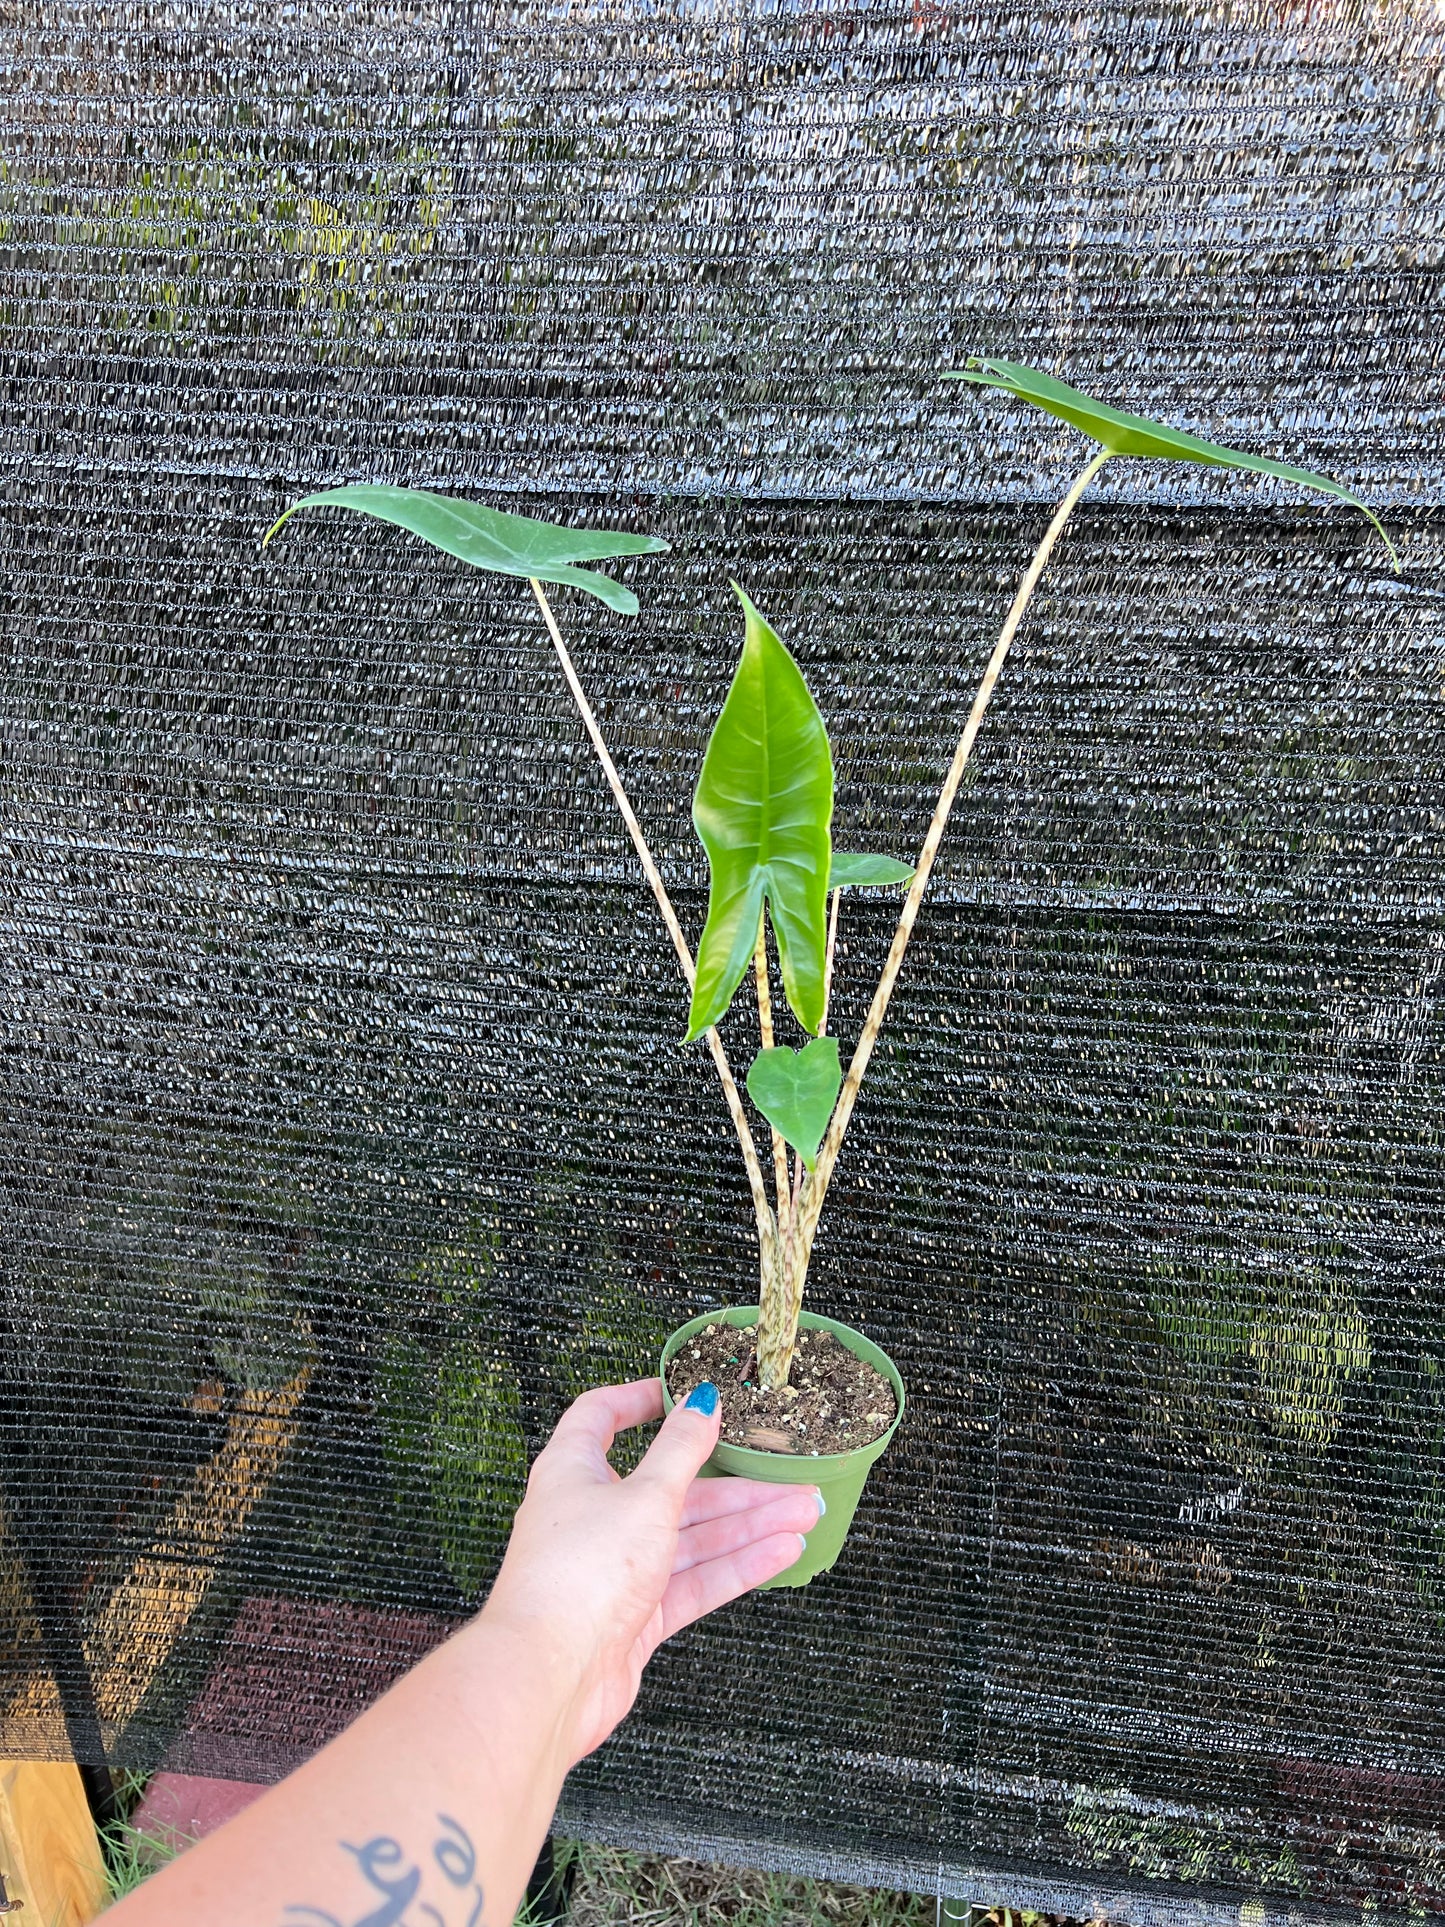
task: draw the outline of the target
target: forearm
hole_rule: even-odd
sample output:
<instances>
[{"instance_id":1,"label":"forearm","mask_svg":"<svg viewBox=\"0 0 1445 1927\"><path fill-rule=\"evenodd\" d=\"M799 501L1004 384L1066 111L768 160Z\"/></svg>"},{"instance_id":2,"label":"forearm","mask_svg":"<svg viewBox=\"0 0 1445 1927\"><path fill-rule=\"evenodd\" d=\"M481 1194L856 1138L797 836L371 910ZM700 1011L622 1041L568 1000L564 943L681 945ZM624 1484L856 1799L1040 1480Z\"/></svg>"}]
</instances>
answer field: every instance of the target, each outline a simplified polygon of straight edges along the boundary
<instances>
[{"instance_id":1,"label":"forearm","mask_svg":"<svg viewBox=\"0 0 1445 1927\"><path fill-rule=\"evenodd\" d=\"M569 1408L533 1467L505 1558L483 1613L406 1677L322 1753L132 1895L106 1918L121 1927L510 1927L570 1765L604 1740L633 1704L644 1665L661 1640L791 1565L821 1510L816 1489L697 1477L719 1435L720 1407L695 1392L669 1415L638 1468L623 1481L606 1460L617 1432L661 1415L661 1381L652 1379L586 1393Z\"/></svg>"},{"instance_id":2,"label":"forearm","mask_svg":"<svg viewBox=\"0 0 1445 1927\"><path fill-rule=\"evenodd\" d=\"M323 1927L509 1927L552 1816L569 1760L573 1683L525 1649L518 1634L481 1616L418 1666L321 1753L209 1839L186 1853L106 1916L120 1927Z\"/></svg>"}]
</instances>

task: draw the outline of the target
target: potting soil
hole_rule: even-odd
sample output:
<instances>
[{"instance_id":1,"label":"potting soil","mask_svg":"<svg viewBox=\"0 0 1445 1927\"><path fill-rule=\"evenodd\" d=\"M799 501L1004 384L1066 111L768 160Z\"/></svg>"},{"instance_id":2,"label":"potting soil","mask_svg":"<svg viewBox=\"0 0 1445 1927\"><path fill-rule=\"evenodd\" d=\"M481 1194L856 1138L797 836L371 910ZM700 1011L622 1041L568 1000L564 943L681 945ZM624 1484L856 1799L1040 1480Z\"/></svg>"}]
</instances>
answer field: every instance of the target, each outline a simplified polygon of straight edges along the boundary
<instances>
[{"instance_id":1,"label":"potting soil","mask_svg":"<svg viewBox=\"0 0 1445 1927\"><path fill-rule=\"evenodd\" d=\"M557 1825L592 1839L1138 1923L1373 1921L1445 1913L1445 1125L1442 448L1445 18L1431 0L959 8L949 0L554 6L307 0L286 9L42 2L4 16L0 311L5 627L0 663L0 1305L0 1749L262 1780L303 1759L484 1597L532 1454L578 1389L651 1370L670 1329L757 1291L750 1198L706 1049L682 1049L687 993L527 589L337 512L266 528L302 492L349 480L411 484L673 544L615 569L642 601L636 620L562 589L555 606L690 940L706 906L689 796L741 640L734 576L795 649L838 745L838 844L912 859L1015 583L1087 449L1063 424L938 376L978 350L1045 367L1123 407L1341 478L1386 517L1403 572L1358 513L1279 482L1121 459L1086 497L1033 605L977 748L827 1202L808 1302L876 1338L904 1373L909 1411L830 1574L732 1607L665 1648L624 1730L570 1780ZM846 899L832 1027L850 1049L892 932L896 898ZM743 1003L722 1030L739 1078L757 1044Z\"/></svg>"},{"instance_id":2,"label":"potting soil","mask_svg":"<svg viewBox=\"0 0 1445 1927\"><path fill-rule=\"evenodd\" d=\"M722 1410L720 1438L726 1442L790 1456L845 1452L881 1438L897 1416L897 1401L887 1379L868 1362L854 1356L829 1331L800 1332L787 1384L769 1392L760 1383L753 1333L718 1324L706 1327L678 1352L667 1373L672 1398L681 1403L699 1383L710 1382L718 1388Z\"/></svg>"}]
</instances>

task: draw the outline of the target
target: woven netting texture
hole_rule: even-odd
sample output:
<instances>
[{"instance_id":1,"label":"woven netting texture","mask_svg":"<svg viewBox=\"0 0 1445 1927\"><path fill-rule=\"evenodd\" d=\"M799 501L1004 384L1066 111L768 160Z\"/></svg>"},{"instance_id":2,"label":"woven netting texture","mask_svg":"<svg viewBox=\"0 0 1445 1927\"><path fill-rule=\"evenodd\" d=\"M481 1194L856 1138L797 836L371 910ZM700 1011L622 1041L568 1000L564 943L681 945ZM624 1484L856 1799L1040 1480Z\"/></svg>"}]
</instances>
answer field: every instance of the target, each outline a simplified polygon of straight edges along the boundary
<instances>
[{"instance_id":1,"label":"woven netting texture","mask_svg":"<svg viewBox=\"0 0 1445 1927\"><path fill-rule=\"evenodd\" d=\"M937 379L976 349L1047 367L1121 405L1341 477L1381 510L1405 568L1351 510L1253 478L1119 461L1087 496L1038 595L985 727L827 1205L809 1303L868 1331L901 1365L911 1405L831 1575L738 1604L664 1650L625 1729L568 1784L558 1826L589 1836L1145 1922L1445 1913L1445 1017L1441 377L1445 359L1445 22L1433 0L1007 6L936 0L450 5L42 4L4 14L0 659L0 1207L4 1332L0 1750L269 1779L308 1754L485 1596L529 1458L579 1388L652 1369L670 1328L758 1286L748 1187L706 1052L681 1048L686 991L528 592L359 518L317 513L258 539L298 493L350 479L422 485L564 520L663 535L671 554L626 565L640 617L559 590L557 613L692 940L707 890L689 797L741 637L735 575L795 647L836 740L842 846L911 854L1022 567L1086 450L1078 435L1019 404ZM855 1039L898 905L846 899L834 1024ZM723 1037L745 1068L757 1022L740 1006Z\"/></svg>"}]
</instances>

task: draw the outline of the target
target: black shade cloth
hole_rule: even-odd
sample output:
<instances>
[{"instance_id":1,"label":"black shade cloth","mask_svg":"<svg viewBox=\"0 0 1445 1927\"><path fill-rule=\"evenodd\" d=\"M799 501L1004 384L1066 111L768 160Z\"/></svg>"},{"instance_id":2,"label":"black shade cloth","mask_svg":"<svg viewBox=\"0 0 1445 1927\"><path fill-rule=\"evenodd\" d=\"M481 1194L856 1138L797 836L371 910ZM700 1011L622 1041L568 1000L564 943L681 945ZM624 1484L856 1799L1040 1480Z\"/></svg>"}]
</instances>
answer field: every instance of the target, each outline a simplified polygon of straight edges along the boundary
<instances>
[{"instance_id":1,"label":"black shade cloth","mask_svg":"<svg viewBox=\"0 0 1445 1927\"><path fill-rule=\"evenodd\" d=\"M810 1302L869 1330L900 1363L912 1404L836 1572L802 1592L747 1600L663 1652L623 1733L572 1777L558 1823L596 1837L1139 1920L1266 1922L1445 1912L1445 1271L1442 1267L1442 440L1445 22L1433 0L1016 9L934 1L255 8L196 3L12 8L3 31L0 750L0 1197L4 1334L0 1746L254 1778L285 1772L484 1594L530 1452L583 1385L648 1370L673 1323L757 1289L746 1186L705 1054L680 1050L684 988L527 593L353 518L299 517L262 556L259 535L296 493L349 479L414 484L669 539L673 554L623 569L644 602L634 623L562 593L557 609L688 929L699 928L706 880L687 804L739 639L734 573L796 648L835 736L845 845L912 854L1013 586L1084 448L1024 407L936 380L974 348L1048 366L1121 405L1339 476L1387 515L1406 562L1399 578L1362 518L1270 484L1133 462L1108 469L1060 549L990 714L827 1207ZM895 909L847 902L836 1026L854 1038ZM741 1008L724 1034L745 1067L754 1027Z\"/></svg>"}]
</instances>

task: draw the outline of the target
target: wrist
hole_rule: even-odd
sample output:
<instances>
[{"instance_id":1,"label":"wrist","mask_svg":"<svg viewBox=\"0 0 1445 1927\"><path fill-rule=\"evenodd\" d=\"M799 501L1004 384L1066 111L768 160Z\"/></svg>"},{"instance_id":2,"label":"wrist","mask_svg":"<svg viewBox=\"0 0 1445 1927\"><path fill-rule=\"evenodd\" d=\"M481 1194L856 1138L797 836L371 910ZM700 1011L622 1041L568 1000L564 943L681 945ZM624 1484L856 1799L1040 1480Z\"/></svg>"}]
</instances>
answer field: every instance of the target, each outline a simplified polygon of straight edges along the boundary
<instances>
[{"instance_id":1,"label":"wrist","mask_svg":"<svg viewBox=\"0 0 1445 1927\"><path fill-rule=\"evenodd\" d=\"M455 1637L463 1651L464 1677L468 1684L468 1713L479 1731L494 1725L498 1699L503 1700L536 1740L544 1769L550 1769L559 1785L579 1756L576 1738L588 1684L587 1668L543 1619L511 1615L503 1604L489 1601L478 1616Z\"/></svg>"}]
</instances>

